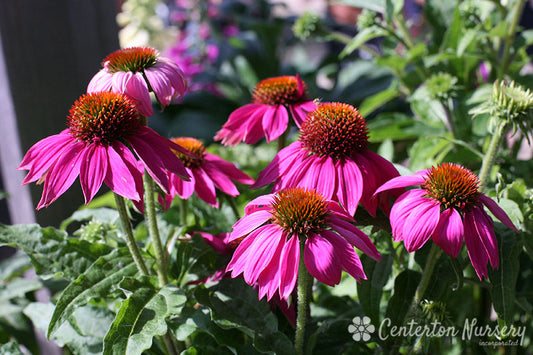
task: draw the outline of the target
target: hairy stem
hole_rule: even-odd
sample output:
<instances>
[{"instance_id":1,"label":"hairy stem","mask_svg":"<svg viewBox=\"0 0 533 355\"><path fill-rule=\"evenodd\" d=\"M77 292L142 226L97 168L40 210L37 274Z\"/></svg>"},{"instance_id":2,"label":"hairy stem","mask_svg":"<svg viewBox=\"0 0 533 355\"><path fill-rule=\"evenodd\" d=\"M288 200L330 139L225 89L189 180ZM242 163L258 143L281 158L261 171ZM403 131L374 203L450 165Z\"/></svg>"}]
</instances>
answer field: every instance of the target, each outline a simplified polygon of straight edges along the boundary
<instances>
[{"instance_id":1,"label":"hairy stem","mask_svg":"<svg viewBox=\"0 0 533 355\"><path fill-rule=\"evenodd\" d=\"M305 344L304 340L305 338L305 330L308 316L309 300L311 292L311 288L309 286L310 276L305 266L304 259L304 252L305 238L300 238L300 254L298 274L298 283L297 290L298 294L297 305L297 318L296 322L295 345L296 354L300 355L304 354Z\"/></svg>"},{"instance_id":2,"label":"hairy stem","mask_svg":"<svg viewBox=\"0 0 533 355\"><path fill-rule=\"evenodd\" d=\"M159 283L161 287L167 284L168 280L166 266L166 254L163 247L160 236L156 216L154 189L154 184L152 178L146 171L143 178L144 183L145 197L144 195L145 211L145 217L152 242L157 264L157 272Z\"/></svg>"},{"instance_id":3,"label":"hairy stem","mask_svg":"<svg viewBox=\"0 0 533 355\"><path fill-rule=\"evenodd\" d=\"M479 178L481 189L485 188L490 176L490 173L494 164L501 142L504 134L507 130L508 124L501 124L497 129L492 136L487 152L483 160L481 169L480 171Z\"/></svg>"},{"instance_id":4,"label":"hairy stem","mask_svg":"<svg viewBox=\"0 0 533 355\"><path fill-rule=\"evenodd\" d=\"M418 304L422 299L431 279L436 263L439 258L441 253L442 253L442 249L434 243L433 243L429 254L427 258L421 280L416 291L415 304Z\"/></svg>"}]
</instances>

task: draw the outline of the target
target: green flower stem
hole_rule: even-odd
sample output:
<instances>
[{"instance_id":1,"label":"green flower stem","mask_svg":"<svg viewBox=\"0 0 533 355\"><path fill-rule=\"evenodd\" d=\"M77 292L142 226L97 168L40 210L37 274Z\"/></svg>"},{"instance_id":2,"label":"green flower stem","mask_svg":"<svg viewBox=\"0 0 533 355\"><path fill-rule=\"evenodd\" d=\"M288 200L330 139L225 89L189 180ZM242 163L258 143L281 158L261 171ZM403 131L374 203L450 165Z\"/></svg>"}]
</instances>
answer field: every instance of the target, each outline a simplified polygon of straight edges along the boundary
<instances>
[{"instance_id":1,"label":"green flower stem","mask_svg":"<svg viewBox=\"0 0 533 355\"><path fill-rule=\"evenodd\" d=\"M304 347L305 329L308 317L309 301L311 294L311 287L309 287L310 281L310 276L305 266L304 259L304 252L305 238L300 238L300 254L298 274L298 284L297 288L298 292L297 305L297 318L296 322L295 345L296 354L300 355L304 354Z\"/></svg>"},{"instance_id":2,"label":"green flower stem","mask_svg":"<svg viewBox=\"0 0 533 355\"><path fill-rule=\"evenodd\" d=\"M132 227L128 215L125 202L123 197L115 193L114 194L115 200L118 212L120 216L122 227L126 235L127 246L140 273L145 276L149 276L149 272L134 237Z\"/></svg>"},{"instance_id":3,"label":"green flower stem","mask_svg":"<svg viewBox=\"0 0 533 355\"><path fill-rule=\"evenodd\" d=\"M416 291L415 302L416 306L422 300L425 292L428 286L430 281L437 261L442 253L442 249L437 245L433 242L431 249L427 258L421 280Z\"/></svg>"},{"instance_id":4,"label":"green flower stem","mask_svg":"<svg viewBox=\"0 0 533 355\"><path fill-rule=\"evenodd\" d=\"M484 189L487 183L499 149L502 139L504 135L507 130L508 124L501 124L496 131L492 136L487 152L484 159L483 158L482 166L480 171L479 178L481 189Z\"/></svg>"},{"instance_id":5,"label":"green flower stem","mask_svg":"<svg viewBox=\"0 0 533 355\"><path fill-rule=\"evenodd\" d=\"M184 229L185 228L187 224L188 208L188 200L186 199L181 199L180 202L180 219L181 225Z\"/></svg>"},{"instance_id":6,"label":"green flower stem","mask_svg":"<svg viewBox=\"0 0 533 355\"><path fill-rule=\"evenodd\" d=\"M231 208L236 220L238 220L242 217L240 217L240 213L236 203L236 198L232 196L228 195L225 195L229 205Z\"/></svg>"},{"instance_id":7,"label":"green flower stem","mask_svg":"<svg viewBox=\"0 0 533 355\"><path fill-rule=\"evenodd\" d=\"M277 138L277 151L278 152L283 149L286 145L288 132L290 129L291 125L289 124L287 128L283 134Z\"/></svg>"},{"instance_id":8,"label":"green flower stem","mask_svg":"<svg viewBox=\"0 0 533 355\"><path fill-rule=\"evenodd\" d=\"M500 64L498 68L498 78L502 79L507 70L510 63L510 55L511 49L518 26L526 1L527 0L518 0L515 7L513 17L510 24L509 30L504 39L504 45L502 57Z\"/></svg>"},{"instance_id":9,"label":"green flower stem","mask_svg":"<svg viewBox=\"0 0 533 355\"><path fill-rule=\"evenodd\" d=\"M154 184L152 178L146 171L143 178L144 183L145 197L144 195L145 211L145 218L147 223L150 236L151 237L157 264L157 272L159 283L161 287L168 283L168 279L166 271L166 253L163 247L160 237L157 223L156 214L154 190Z\"/></svg>"}]
</instances>

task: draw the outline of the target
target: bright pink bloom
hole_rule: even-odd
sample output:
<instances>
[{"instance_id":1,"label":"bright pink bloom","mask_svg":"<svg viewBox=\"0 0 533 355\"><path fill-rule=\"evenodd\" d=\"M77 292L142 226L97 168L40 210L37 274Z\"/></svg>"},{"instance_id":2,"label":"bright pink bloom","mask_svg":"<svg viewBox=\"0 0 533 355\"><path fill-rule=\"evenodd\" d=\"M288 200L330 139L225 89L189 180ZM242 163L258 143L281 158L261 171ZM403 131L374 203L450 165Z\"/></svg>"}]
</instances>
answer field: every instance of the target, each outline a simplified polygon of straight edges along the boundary
<instances>
[{"instance_id":1,"label":"bright pink bloom","mask_svg":"<svg viewBox=\"0 0 533 355\"><path fill-rule=\"evenodd\" d=\"M229 241L239 240L244 237L237 248L227 268L233 278L242 274L247 284L258 286L260 299L266 295L269 301L278 292L281 299L287 300L294 289L297 277L300 257L300 243L304 242L304 263L310 274L322 283L333 286L340 282L343 270L358 280L367 278L354 246L376 260L380 260L381 256L367 235L353 225L354 220L335 202L326 200L315 191L298 188L288 188L277 193L259 197L250 202L245 209L245 216L234 225Z\"/></svg>"},{"instance_id":2,"label":"bright pink bloom","mask_svg":"<svg viewBox=\"0 0 533 355\"><path fill-rule=\"evenodd\" d=\"M135 103L140 113L145 116L153 115L152 103L149 92L153 91L159 103L163 106L167 106L183 96L187 88L187 83L179 66L171 60L165 57L161 57L155 49L147 47L132 47L113 52L105 58L102 64L103 68L93 77L88 86L88 92L112 91L128 95Z\"/></svg>"},{"instance_id":3,"label":"bright pink bloom","mask_svg":"<svg viewBox=\"0 0 533 355\"><path fill-rule=\"evenodd\" d=\"M213 154L207 152L205 146L197 139L185 137L171 139L173 142L193 153L194 156L189 156L177 151L177 155L184 165L187 172L191 177L189 181L185 181L174 174L169 174L170 186L170 195L166 196L167 204L177 195L183 199L188 199L195 191L199 198L214 207L218 207L218 202L216 196L216 189L220 190L226 194L234 197L240 195L233 181L244 184L252 184L254 181L251 177L241 171L232 164Z\"/></svg>"},{"instance_id":4,"label":"bright pink bloom","mask_svg":"<svg viewBox=\"0 0 533 355\"><path fill-rule=\"evenodd\" d=\"M392 164L377 154L367 149L368 141L368 134L365 120L353 106L340 103L324 103L309 113L309 117L302 125L299 140L282 149L268 166L261 172L252 188L260 187L274 182L274 191L289 187L299 186L309 189L315 189L327 199L337 201L353 216L360 201L370 214L375 215L378 204L385 213L389 212L389 198L399 195L398 190L373 197L374 190L388 180L399 175Z\"/></svg>"},{"instance_id":5,"label":"bright pink bloom","mask_svg":"<svg viewBox=\"0 0 533 355\"><path fill-rule=\"evenodd\" d=\"M181 162L174 154L173 150L189 154L185 149L162 137L151 129L145 126L133 102L123 94L106 92L83 95L72 107L68 119L68 128L58 134L43 139L30 148L20 165L18 170L30 170L22 184L44 181L43 195L36 209L48 206L69 188L79 175L81 185L85 198L85 203L89 203L104 182L109 188L119 195L137 202L141 200L143 191L142 176L142 166L164 190L169 191L168 170L187 179L188 174Z\"/></svg>"},{"instance_id":6,"label":"bright pink bloom","mask_svg":"<svg viewBox=\"0 0 533 355\"><path fill-rule=\"evenodd\" d=\"M394 241L403 241L407 250L412 253L422 247L430 238L448 254L454 258L458 256L464 241L470 258L479 278L487 277L487 264L489 260L493 269L498 268L499 264L499 256L496 237L494 233L492 220L484 210L483 206L487 207L495 216L507 226L516 230L514 225L504 211L491 199L479 191L479 178L469 170L457 164L444 163L428 170L423 170L413 175L396 177L380 187L375 193L390 189L402 188L407 186L420 185L422 189L412 189L402 194L392 207L390 217Z\"/></svg>"},{"instance_id":7,"label":"bright pink bloom","mask_svg":"<svg viewBox=\"0 0 533 355\"><path fill-rule=\"evenodd\" d=\"M264 136L268 142L276 139L286 131L289 125L289 111L298 128L306 118L308 112L314 109L317 105L312 101L307 99L305 83L297 76L283 76L266 79L257 84L253 92L251 103L241 107L231 113L227 121L216 135L214 140L221 140L223 145L235 145L240 142L251 144L257 143Z\"/></svg>"}]
</instances>

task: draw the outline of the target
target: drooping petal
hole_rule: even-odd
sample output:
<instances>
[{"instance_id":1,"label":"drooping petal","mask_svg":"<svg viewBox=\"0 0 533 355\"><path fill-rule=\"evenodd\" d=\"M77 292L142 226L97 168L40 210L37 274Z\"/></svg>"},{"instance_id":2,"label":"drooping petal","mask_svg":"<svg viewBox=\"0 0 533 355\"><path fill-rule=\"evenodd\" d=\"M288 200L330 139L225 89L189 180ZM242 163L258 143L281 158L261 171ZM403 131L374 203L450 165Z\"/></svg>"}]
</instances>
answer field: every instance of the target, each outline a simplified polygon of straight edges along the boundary
<instances>
[{"instance_id":1,"label":"drooping petal","mask_svg":"<svg viewBox=\"0 0 533 355\"><path fill-rule=\"evenodd\" d=\"M262 124L264 113L271 107L268 105L261 105L250 117L245 126L245 133L243 139L244 143L249 144L254 144L258 142L262 138L266 135L265 134Z\"/></svg>"},{"instance_id":2,"label":"drooping petal","mask_svg":"<svg viewBox=\"0 0 533 355\"><path fill-rule=\"evenodd\" d=\"M251 233L243 239L236 249L231 259L226 268L226 272L231 272L231 277L235 278L241 274L248 266L249 262L253 262L253 258L248 258L249 248L256 238L258 234L257 230Z\"/></svg>"},{"instance_id":3,"label":"drooping petal","mask_svg":"<svg viewBox=\"0 0 533 355\"><path fill-rule=\"evenodd\" d=\"M107 154L109 163L107 173L104 179L105 184L115 193L133 201L141 201L143 192L142 174L138 167L138 163L133 154L125 145L119 142L115 142L112 146L107 146Z\"/></svg>"},{"instance_id":4,"label":"drooping petal","mask_svg":"<svg viewBox=\"0 0 533 355\"><path fill-rule=\"evenodd\" d=\"M476 272L480 280L484 277L488 276L487 268L487 264L489 260L488 252L482 242L475 225L474 217L471 213L465 212L464 217L464 235L465 243L468 253L469 257Z\"/></svg>"},{"instance_id":5,"label":"drooping petal","mask_svg":"<svg viewBox=\"0 0 533 355\"><path fill-rule=\"evenodd\" d=\"M233 229L231 233L230 242L243 236L249 233L263 224L271 218L272 216L271 212L266 210L260 210L245 216L239 220L233 225Z\"/></svg>"},{"instance_id":6,"label":"drooping petal","mask_svg":"<svg viewBox=\"0 0 533 355\"><path fill-rule=\"evenodd\" d=\"M231 180L236 181L243 184L253 184L255 180L245 173L238 169L235 165L230 162L226 161L219 157L213 154L206 153L204 157L205 161L212 165L224 174L228 176Z\"/></svg>"},{"instance_id":7,"label":"drooping petal","mask_svg":"<svg viewBox=\"0 0 533 355\"><path fill-rule=\"evenodd\" d=\"M395 241L403 240L403 227L407 218L411 212L414 206L418 205L425 202L425 197L426 191L421 189L414 189L406 192L400 196L392 207L389 219L390 219L392 230L392 234Z\"/></svg>"},{"instance_id":8,"label":"drooping petal","mask_svg":"<svg viewBox=\"0 0 533 355\"><path fill-rule=\"evenodd\" d=\"M206 161L198 168L204 170L206 174L210 177L216 187L225 193L231 196L238 196L239 192L237 188L231 180L230 177L225 174L215 166Z\"/></svg>"},{"instance_id":9,"label":"drooping petal","mask_svg":"<svg viewBox=\"0 0 533 355\"><path fill-rule=\"evenodd\" d=\"M76 142L69 146L69 150L65 150L63 154L50 167L46 176L41 199L36 208L39 209L46 207L54 201L71 186L79 174L81 161L80 160L81 153L85 147L85 142Z\"/></svg>"},{"instance_id":10,"label":"drooping petal","mask_svg":"<svg viewBox=\"0 0 533 355\"><path fill-rule=\"evenodd\" d=\"M216 198L216 192L215 185L213 181L209 176L201 167L198 167L193 170L195 175L196 184L195 185L195 190L199 198L206 202L208 204L216 208L218 207L218 202Z\"/></svg>"},{"instance_id":11,"label":"drooping petal","mask_svg":"<svg viewBox=\"0 0 533 355\"><path fill-rule=\"evenodd\" d=\"M439 222L433 234L432 240L449 255L456 259L463 245L464 231L463 222L459 213L453 208L449 208L442 212L440 216Z\"/></svg>"},{"instance_id":12,"label":"drooping petal","mask_svg":"<svg viewBox=\"0 0 533 355\"><path fill-rule=\"evenodd\" d=\"M297 153L301 151L301 145L299 142L295 142L279 151L272 161L268 164L266 168L260 172L256 181L250 188L252 189L261 187L271 183L275 181L285 174L286 170L291 167L297 157Z\"/></svg>"},{"instance_id":13,"label":"drooping petal","mask_svg":"<svg viewBox=\"0 0 533 355\"><path fill-rule=\"evenodd\" d=\"M313 111L316 107L316 103L313 101L305 101L305 102L294 104L289 105L289 108L294 121L298 128L300 128L302 123L307 119L308 115L309 112Z\"/></svg>"},{"instance_id":14,"label":"drooping petal","mask_svg":"<svg viewBox=\"0 0 533 355\"><path fill-rule=\"evenodd\" d=\"M440 209L440 205L428 199L427 201L413 208L406 221L404 227L404 243L408 252L413 252L421 248L432 235L439 221Z\"/></svg>"},{"instance_id":15,"label":"drooping petal","mask_svg":"<svg viewBox=\"0 0 533 355\"><path fill-rule=\"evenodd\" d=\"M352 215L354 215L362 195L363 191L363 176L358 166L352 160L339 160L337 163L337 171L340 171L339 182L337 192L337 196L342 206Z\"/></svg>"},{"instance_id":16,"label":"drooping petal","mask_svg":"<svg viewBox=\"0 0 533 355\"><path fill-rule=\"evenodd\" d=\"M169 182L171 186L171 190L170 192L172 195L172 189L174 189L178 196L182 199L187 199L191 197L195 190L196 183L196 179L192 171L188 170L189 171L190 181L185 181L177 176L173 174L169 174Z\"/></svg>"},{"instance_id":17,"label":"drooping petal","mask_svg":"<svg viewBox=\"0 0 533 355\"><path fill-rule=\"evenodd\" d=\"M280 243L276 247L272 254L270 262L265 266L262 272L258 275L257 279L257 283L259 294L259 299L261 299L266 295L269 302L279 289L280 282L281 276L281 269L280 265L284 262L281 258L282 251L286 242L283 242L286 240L286 236L284 232L280 231L281 232Z\"/></svg>"},{"instance_id":18,"label":"drooping petal","mask_svg":"<svg viewBox=\"0 0 533 355\"><path fill-rule=\"evenodd\" d=\"M340 282L342 269L341 264L333 246L329 240L318 235L310 233L307 237L304 249L304 262L309 273L319 281L330 286L334 286Z\"/></svg>"},{"instance_id":19,"label":"drooping petal","mask_svg":"<svg viewBox=\"0 0 533 355\"><path fill-rule=\"evenodd\" d=\"M274 105L276 106L271 106L264 112L263 116L262 125L265 135L267 143L276 139L280 136L287 130L289 118L287 110L284 105Z\"/></svg>"},{"instance_id":20,"label":"drooping petal","mask_svg":"<svg viewBox=\"0 0 533 355\"><path fill-rule=\"evenodd\" d=\"M105 69L102 69L96 73L88 84L87 91L89 93L106 91L110 91L112 88L112 74Z\"/></svg>"},{"instance_id":21,"label":"drooping petal","mask_svg":"<svg viewBox=\"0 0 533 355\"><path fill-rule=\"evenodd\" d=\"M106 147L100 144L90 144L81 154L80 161L81 159L80 174L80 183L85 199L85 204L88 204L99 190L107 173L108 167L108 160Z\"/></svg>"},{"instance_id":22,"label":"drooping petal","mask_svg":"<svg viewBox=\"0 0 533 355\"><path fill-rule=\"evenodd\" d=\"M490 263L493 269L497 269L499 266L499 254L496 236L495 236L493 223L491 219L482 208L481 206L477 207L471 208L470 212L472 215L474 224L480 239L484 246L489 258Z\"/></svg>"},{"instance_id":23,"label":"drooping petal","mask_svg":"<svg viewBox=\"0 0 533 355\"><path fill-rule=\"evenodd\" d=\"M341 267L344 270L358 281L362 279L367 279L367 278L364 272L362 264L359 257L354 250L352 245L350 245L347 241L337 234L331 231L327 230L323 230L320 234L331 242L335 249L336 253L340 258Z\"/></svg>"},{"instance_id":24,"label":"drooping petal","mask_svg":"<svg viewBox=\"0 0 533 355\"><path fill-rule=\"evenodd\" d=\"M134 101L135 105L141 114L145 116L152 116L153 114L152 102L149 93L148 87L141 73L123 72L116 72L113 76L113 91L124 93Z\"/></svg>"},{"instance_id":25,"label":"drooping petal","mask_svg":"<svg viewBox=\"0 0 533 355\"><path fill-rule=\"evenodd\" d=\"M141 161L144 167L157 184L160 186L165 193L169 193L168 176L167 177L166 167L161 158L161 154L150 144L144 140L134 136L129 137L129 139L131 146Z\"/></svg>"},{"instance_id":26,"label":"drooping petal","mask_svg":"<svg viewBox=\"0 0 533 355\"><path fill-rule=\"evenodd\" d=\"M503 209L498 206L497 203L490 198L482 194L478 197L484 205L491 211L493 215L497 218L503 223L510 228L518 232L517 228L515 227L513 223Z\"/></svg>"},{"instance_id":27,"label":"drooping petal","mask_svg":"<svg viewBox=\"0 0 533 355\"><path fill-rule=\"evenodd\" d=\"M334 231L335 230L341 236L343 237L352 245L375 260L379 261L381 260L381 256L376 247L372 242L368 236L356 227L350 223L339 218L335 216L328 216L328 223Z\"/></svg>"},{"instance_id":28,"label":"drooping petal","mask_svg":"<svg viewBox=\"0 0 533 355\"><path fill-rule=\"evenodd\" d=\"M298 237L295 235L289 238L283 247L280 258L280 272L279 293L281 298L286 300L289 298L295 287L298 273L300 254L300 246Z\"/></svg>"},{"instance_id":29,"label":"drooping petal","mask_svg":"<svg viewBox=\"0 0 533 355\"><path fill-rule=\"evenodd\" d=\"M152 67L144 70L144 72L153 91L162 106L168 106L172 100L173 91L167 76L162 72L156 68Z\"/></svg>"},{"instance_id":30,"label":"drooping petal","mask_svg":"<svg viewBox=\"0 0 533 355\"><path fill-rule=\"evenodd\" d=\"M159 57L157 62L153 68L160 72L164 74L167 80L169 80L173 92L172 95L172 100L179 98L184 95L187 89L187 82L185 78L184 74L180 67L173 61L167 58L163 57Z\"/></svg>"},{"instance_id":31,"label":"drooping petal","mask_svg":"<svg viewBox=\"0 0 533 355\"><path fill-rule=\"evenodd\" d=\"M382 185L375 191L374 196L381 192L387 190L398 188L402 188L410 186L418 185L422 185L425 181L424 174L417 173L417 174L405 176L399 176L391 179ZM423 171L427 174L427 170Z\"/></svg>"}]
</instances>

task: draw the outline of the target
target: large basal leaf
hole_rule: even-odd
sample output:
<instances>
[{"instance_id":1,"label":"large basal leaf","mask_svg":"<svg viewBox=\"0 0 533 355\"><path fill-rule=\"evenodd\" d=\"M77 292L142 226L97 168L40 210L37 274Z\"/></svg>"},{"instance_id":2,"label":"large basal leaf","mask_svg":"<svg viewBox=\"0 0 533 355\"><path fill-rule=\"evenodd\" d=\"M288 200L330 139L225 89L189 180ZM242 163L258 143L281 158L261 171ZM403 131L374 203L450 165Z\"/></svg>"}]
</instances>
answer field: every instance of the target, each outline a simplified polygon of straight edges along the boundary
<instances>
[{"instance_id":1,"label":"large basal leaf","mask_svg":"<svg viewBox=\"0 0 533 355\"><path fill-rule=\"evenodd\" d=\"M74 279L83 272L101 256L107 254L111 251L110 247L104 244L91 243L73 238L69 238L66 232L55 229L51 227L43 228L35 224L28 225L18 225L8 226L0 225L0 245L9 245L22 249L30 258L38 274L44 277L49 276L58 275L70 280Z\"/></svg>"},{"instance_id":2,"label":"large basal leaf","mask_svg":"<svg viewBox=\"0 0 533 355\"><path fill-rule=\"evenodd\" d=\"M493 270L488 268L489 277L492 284L491 295L494 308L499 317L509 323L513 323L514 308L516 287L516 283L520 269L519 257L523 246L522 239L519 234L498 223L496 226L496 232L498 236L498 245L500 261L499 269Z\"/></svg>"},{"instance_id":3,"label":"large basal leaf","mask_svg":"<svg viewBox=\"0 0 533 355\"><path fill-rule=\"evenodd\" d=\"M139 355L145 350L152 346L153 337L163 335L167 333L166 317L179 314L187 299L185 294L174 285L167 285L158 291L154 285L145 278L141 281L131 278L127 278L121 282L121 286L131 295L123 301L116 317L104 340L104 354L117 354Z\"/></svg>"},{"instance_id":4,"label":"large basal leaf","mask_svg":"<svg viewBox=\"0 0 533 355\"><path fill-rule=\"evenodd\" d=\"M364 254L361 258L368 280L363 280L357 284L357 293L359 302L365 313L368 316L372 319L372 324L380 324L380 306L383 290L383 288L388 280L392 270L393 256L390 254L382 254L382 258L381 262L377 262Z\"/></svg>"},{"instance_id":5,"label":"large basal leaf","mask_svg":"<svg viewBox=\"0 0 533 355\"><path fill-rule=\"evenodd\" d=\"M100 208L96 209L82 209L74 212L71 217L65 220L61 225L61 229L66 229L71 223L76 222L83 222L92 220L96 220L100 222L112 224L116 224L119 219L119 214L117 210L109 208Z\"/></svg>"},{"instance_id":6,"label":"large basal leaf","mask_svg":"<svg viewBox=\"0 0 533 355\"><path fill-rule=\"evenodd\" d=\"M99 258L81 275L66 288L61 295L58 301L48 329L48 336L54 333L57 329L77 307L85 304L95 297L104 297L108 295L110 291L117 287L120 281L125 277L137 274L138 270L133 260L126 249L118 249L109 254Z\"/></svg>"}]
</instances>

